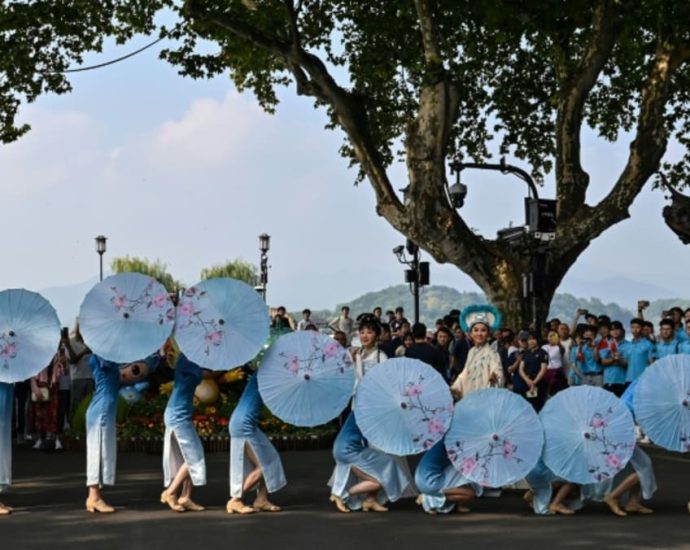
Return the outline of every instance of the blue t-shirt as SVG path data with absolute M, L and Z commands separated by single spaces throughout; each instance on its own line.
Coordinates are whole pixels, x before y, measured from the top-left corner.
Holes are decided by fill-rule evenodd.
M 686 340 L 679 343 L 678 348 L 678 353 L 685 354 L 690 354 L 690 340 Z
M 688 337 L 687 331 L 685 327 L 684 322 L 676 331 L 675 336 L 676 340 L 680 343 L 686 342 L 690 341 L 690 337 Z
M 624 357 L 627 361 L 628 365 L 626 373 L 626 382 L 631 382 L 635 380 L 642 374 L 649 364 L 654 355 L 654 344 L 646 338 L 641 337 L 636 340 L 632 340 L 626 348 Z
M 678 354 L 678 342 L 675 338 L 669 342 L 665 342 L 661 340 L 657 341 L 654 354 L 654 358 L 658 360 L 669 355 Z
M 603 366 L 603 384 L 625 384 L 626 380 L 626 368 L 618 363 L 615 363 L 607 366 Z M 619 342 L 614 343 L 618 353 L 625 358 L 625 351 L 629 344 L 630 343 L 624 340 Z M 600 359 L 609 359 L 613 354 L 611 347 L 599 350 Z
M 595 347 L 590 346 L 586 345 L 582 345 L 581 349 L 583 353 L 584 357 L 584 365 L 582 369 L 582 374 L 601 374 L 603 369 L 602 365 L 597 361 L 595 353 Z

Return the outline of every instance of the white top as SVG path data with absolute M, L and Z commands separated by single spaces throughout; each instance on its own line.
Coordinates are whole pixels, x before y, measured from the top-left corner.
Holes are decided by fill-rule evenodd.
M 388 359 L 388 356 L 376 346 L 370 350 L 366 350 L 362 347 L 356 355 L 355 364 L 355 375 L 356 377 L 355 388 L 364 375 L 372 368 L 378 364 Z
M 550 370 L 561 369 L 564 365 L 565 350 L 564 347 L 557 345 L 546 344 L 541 347 L 548 353 L 549 358 L 548 367 L 546 367 Z M 563 350 L 563 353 L 560 351 Z

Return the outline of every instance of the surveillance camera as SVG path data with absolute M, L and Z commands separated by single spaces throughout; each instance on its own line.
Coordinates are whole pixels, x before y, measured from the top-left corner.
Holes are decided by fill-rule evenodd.
M 450 186 L 448 191 L 449 195 L 452 205 L 456 208 L 460 208 L 464 205 L 464 200 L 467 194 L 467 186 L 461 183 L 455 183 Z
M 403 254 L 404 250 L 404 245 L 399 245 L 393 249 L 393 252 L 394 254 L 399 256 L 399 255 Z

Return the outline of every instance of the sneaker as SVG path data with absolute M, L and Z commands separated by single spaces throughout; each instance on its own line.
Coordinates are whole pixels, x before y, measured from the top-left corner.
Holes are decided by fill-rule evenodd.
M 41 439 L 37 439 L 32 448 L 36 450 L 39 450 L 43 448 L 44 446 L 43 442 Z
M 56 437 L 55 442 L 55 450 L 62 450 L 63 448 L 63 446 L 60 439 Z
M 648 436 L 644 435 L 640 440 L 639 438 L 639 443 L 644 444 L 650 444 L 651 442 L 651 441 Z

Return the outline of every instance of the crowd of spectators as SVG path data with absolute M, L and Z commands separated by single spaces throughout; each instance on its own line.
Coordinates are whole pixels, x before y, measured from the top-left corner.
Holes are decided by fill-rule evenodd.
M 539 411 L 547 398 L 570 386 L 583 384 L 602 387 L 618 396 L 654 361 L 671 354 L 690 354 L 690 309 L 674 307 L 664 313 L 657 327 L 643 317 L 649 302 L 639 301 L 637 316 L 625 325 L 620 321 L 582 309 L 577 310 L 571 322 L 555 318 L 548 321 L 540 332 L 502 327 L 489 334 L 489 345 L 499 355 L 503 372 L 500 385 L 522 395 Z M 379 306 L 371 312 L 380 322 L 381 330 L 378 346 L 388 357 L 410 357 L 424 361 L 438 371 L 451 386 L 465 368 L 469 353 L 474 345 L 471 336 L 462 330 L 460 320 L 461 310 L 451 309 L 444 318 L 437 319 L 432 330 L 422 323 L 410 324 L 402 307 L 384 312 Z M 357 321 L 350 316 L 350 308 L 344 305 L 339 316 L 327 325 L 343 345 L 351 345 L 356 335 Z M 303 310 L 303 319 L 296 324 L 283 308 L 277 308 L 274 321 L 299 330 L 319 330 L 308 309 Z

